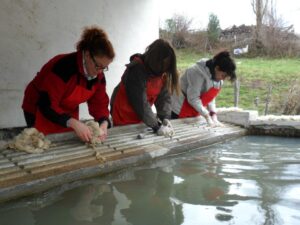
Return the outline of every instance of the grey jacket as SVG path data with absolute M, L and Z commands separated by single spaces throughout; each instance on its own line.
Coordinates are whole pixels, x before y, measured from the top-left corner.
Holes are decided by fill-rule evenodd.
M 206 65 L 206 61 L 209 59 L 202 59 L 191 67 L 187 69 L 180 79 L 180 85 L 181 89 L 184 94 L 180 93 L 180 95 L 172 95 L 172 110 L 175 114 L 179 114 L 183 104 L 185 98 L 184 93 L 187 97 L 187 100 L 192 107 L 202 115 L 206 115 L 210 112 L 215 112 L 216 108 L 215 99 L 212 100 L 208 105 L 208 110 L 204 107 L 199 97 L 206 92 L 212 87 L 220 88 L 224 81 L 216 81 L 212 80 L 212 75 L 209 70 L 209 69 Z

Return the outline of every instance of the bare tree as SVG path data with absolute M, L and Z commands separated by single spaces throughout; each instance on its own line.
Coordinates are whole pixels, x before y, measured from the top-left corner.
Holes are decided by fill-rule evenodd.
M 299 54 L 299 49 L 296 44 L 298 38 L 294 33 L 294 29 L 293 25 L 287 24 L 283 18 L 277 16 L 276 7 L 276 1 L 271 0 L 269 3 L 269 8 L 264 19 L 264 23 L 261 35 L 262 40 L 264 48 L 266 54 L 270 56 L 280 56 L 278 57 L 288 56 L 290 57 Z
M 170 34 L 172 43 L 175 48 L 184 48 L 186 45 L 186 37 L 189 31 L 192 20 L 187 17 L 183 15 L 178 14 L 174 14 L 172 17 L 172 18 L 166 20 L 165 23 L 165 27 L 166 31 Z
M 263 47 L 261 37 L 263 22 L 264 16 L 266 15 L 268 3 L 268 0 L 251 0 L 251 3 L 253 11 L 256 16 L 256 25 L 255 29 L 254 36 L 255 47 L 258 52 L 262 47 Z

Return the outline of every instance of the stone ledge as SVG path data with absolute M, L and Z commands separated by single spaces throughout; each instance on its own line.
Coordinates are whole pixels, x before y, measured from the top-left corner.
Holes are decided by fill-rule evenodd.
M 3 202 L 40 192 L 71 182 L 96 176 L 100 176 L 123 169 L 155 159 L 185 152 L 201 148 L 235 138 L 246 135 L 246 129 L 228 124 L 223 127 L 208 127 L 201 117 L 194 118 L 180 119 L 172 121 L 173 126 L 175 130 L 175 135 L 171 138 L 163 137 L 147 131 L 144 139 L 137 139 L 138 134 L 145 131 L 146 126 L 142 124 L 116 127 L 109 130 L 109 135 L 106 141 L 97 145 L 94 149 L 87 146 L 76 138 L 72 132 L 63 134 L 48 136 L 56 145 L 45 152 L 40 154 L 30 154 L 9 149 L 0 149 L 0 202 Z

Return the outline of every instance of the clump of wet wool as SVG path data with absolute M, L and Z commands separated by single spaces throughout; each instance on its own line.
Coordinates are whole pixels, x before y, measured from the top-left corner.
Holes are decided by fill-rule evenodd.
M 99 124 L 99 123 L 92 120 L 88 121 L 85 124 L 88 126 L 92 133 L 92 139 L 87 144 L 88 146 L 94 148 L 92 149 L 96 149 L 96 145 L 101 143 L 101 139 L 100 141 L 99 136 L 103 135 L 104 134 L 102 129 L 100 129 Z M 96 159 L 102 162 L 103 164 L 106 160 L 106 158 L 102 156 L 101 152 L 96 150 L 95 155 Z
M 90 147 L 95 148 L 97 144 L 100 144 L 101 142 L 102 141 L 98 138 L 104 134 L 104 133 L 102 129 L 100 129 L 99 124 L 98 122 L 91 120 L 90 120 L 85 123 L 88 126 L 92 133 L 92 139 L 86 144 Z
M 8 144 L 8 148 L 26 152 L 29 153 L 41 153 L 50 148 L 51 142 L 51 141 L 45 138 L 44 134 L 40 132 L 35 128 L 25 128 L 22 132 L 15 137 L 14 138 L 12 142 Z

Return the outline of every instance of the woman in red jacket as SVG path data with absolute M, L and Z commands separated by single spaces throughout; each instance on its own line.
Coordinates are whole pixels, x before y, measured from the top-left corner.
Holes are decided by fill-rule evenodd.
M 161 128 L 161 124 L 158 119 L 162 120 L 171 118 L 171 98 L 170 94 L 174 91 L 178 91 L 178 74 L 176 64 L 176 56 L 174 51 L 168 42 L 161 39 L 157 39 L 147 47 L 145 53 L 132 55 L 130 58 L 130 63 L 126 65 L 126 69 L 119 84 L 114 90 L 112 97 L 111 104 L 113 122 L 114 126 L 132 124 L 143 122 L 150 127 L 156 132 Z M 163 126 L 165 129 L 157 133 L 163 135 L 170 136 L 172 131 Z M 154 114 L 151 108 L 154 103 L 158 115 Z
M 104 72 L 108 70 L 108 66 L 112 61 L 115 55 L 113 47 L 106 34 L 103 30 L 97 27 L 91 27 L 85 29 L 82 34 L 81 38 L 77 44 L 77 51 L 72 53 L 57 55 L 45 64 L 26 88 L 22 106 L 24 113 L 26 122 L 28 127 L 34 127 L 45 134 L 58 133 L 74 130 L 78 137 L 83 141 L 87 142 L 91 140 L 92 136 L 90 129 L 83 123 L 79 121 L 79 103 L 87 102 L 90 115 L 97 121 L 98 121 L 103 134 L 99 139 L 104 140 L 107 134 L 107 129 L 110 125 L 108 108 L 109 100 L 106 90 L 106 84 Z

